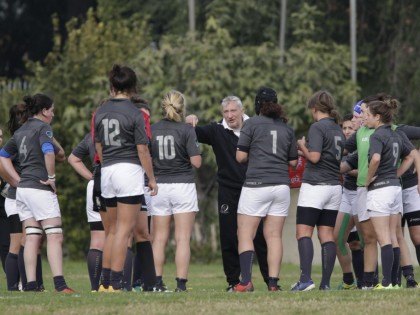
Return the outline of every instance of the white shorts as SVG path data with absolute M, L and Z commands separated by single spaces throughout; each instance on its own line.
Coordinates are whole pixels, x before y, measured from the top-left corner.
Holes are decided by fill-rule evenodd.
M 367 192 L 367 208 L 369 212 L 373 211 L 387 215 L 396 214 L 400 213 L 402 209 L 402 190 L 400 186 L 390 186 L 376 189 Z
M 158 184 L 159 190 L 157 195 L 151 197 L 151 212 L 153 216 L 168 216 L 174 214 L 193 212 L 199 212 L 196 188 L 195 183 L 174 183 L 162 184 Z
M 323 210 L 339 210 L 342 196 L 342 185 L 311 185 L 303 182 L 300 189 L 298 201 L 298 206 L 303 207 L 308 207 Z
M 19 215 L 21 221 L 33 218 L 37 221 L 54 218 L 61 218 L 61 215 L 58 200 L 56 194 L 50 191 L 30 188 L 23 188 L 17 187 L 16 200 L 17 211 Z
M 7 216 L 8 217 L 12 216 L 13 215 L 18 214 L 17 209 L 16 203 L 16 199 L 14 199 L 6 198 L 5 201 L 4 205 Z
M 107 198 L 122 197 L 139 196 L 144 194 L 144 170 L 140 165 L 129 163 L 118 163 L 101 168 L 101 183 L 102 197 Z
M 402 194 L 403 212 L 405 214 L 413 212 L 420 211 L 420 196 L 418 192 L 418 188 L 417 185 L 412 187 L 408 188 L 402 190 Z
M 238 206 L 238 214 L 242 214 L 250 216 L 265 217 L 269 215 L 272 216 L 287 216 L 290 204 L 290 187 L 287 185 L 275 185 L 273 186 L 269 186 L 254 188 L 256 187 L 242 187 L 241 193 Z
M 93 211 L 93 191 L 94 181 L 90 180 L 88 183 L 86 191 L 86 210 L 88 222 L 100 222 L 101 218 L 99 212 L 97 212 Z
M 352 216 L 357 215 L 357 191 L 353 190 L 349 190 L 343 187 L 343 191 L 339 211 L 345 213 L 352 215 Z
M 369 214 L 367 210 L 367 191 L 366 187 L 358 187 L 357 190 L 357 203 L 356 201 L 357 209 L 357 214 L 359 222 L 361 222 L 369 220 L 370 218 Z

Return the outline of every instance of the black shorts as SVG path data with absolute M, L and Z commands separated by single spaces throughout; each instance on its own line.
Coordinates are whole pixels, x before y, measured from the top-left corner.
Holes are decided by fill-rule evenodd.
M 99 164 L 94 167 L 93 173 L 93 177 L 94 183 L 92 195 L 93 203 L 93 211 L 97 212 L 102 211 L 106 211 L 106 206 L 105 201 L 101 194 L 101 165 Z
M 296 224 L 302 224 L 314 227 L 317 226 L 325 226 L 334 227 L 335 225 L 337 215 L 338 211 L 336 210 L 325 210 L 327 209 L 322 210 L 314 208 L 309 207 L 305 207 L 297 206 Z
M 402 225 L 404 228 L 405 224 L 405 220 L 407 222 L 407 226 L 409 227 L 416 226 L 420 225 L 420 210 L 418 211 L 416 211 L 405 214 L 404 215 L 402 219 Z
M 106 206 L 107 207 L 113 208 L 117 207 L 117 203 L 119 202 L 121 203 L 133 205 L 134 204 L 140 204 L 144 198 L 144 195 L 138 195 L 134 196 L 122 197 L 104 198 Z
M 351 232 L 350 232 L 348 237 L 347 242 L 348 243 L 355 241 L 360 241 L 359 235 L 357 231 L 353 231 Z
M 89 222 L 90 227 L 90 231 L 104 231 L 104 229 L 103 225 L 101 221 L 97 221 L 93 222 Z
M 23 229 L 22 228 L 22 222 L 21 222 L 18 214 L 15 214 L 10 216 L 9 215 L 8 220 L 10 229 L 10 233 L 13 234 L 18 233 L 22 233 Z

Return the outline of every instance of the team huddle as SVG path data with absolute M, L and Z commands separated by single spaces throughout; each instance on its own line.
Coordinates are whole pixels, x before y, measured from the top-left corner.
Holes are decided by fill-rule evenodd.
M 354 106 L 353 112 L 340 118 L 332 95 L 326 91 L 318 91 L 309 98 L 307 106 L 314 121 L 305 137 L 297 139 L 274 89 L 261 87 L 255 95 L 255 117 L 247 117 L 240 98 L 228 95 L 221 103 L 222 121 L 198 126 L 199 118 L 195 115 L 186 116 L 186 98 L 179 91 L 169 91 L 161 102 L 162 119 L 150 126 L 150 106 L 136 93 L 137 79 L 135 72 L 129 67 L 114 65 L 109 76 L 110 97 L 104 100 L 92 117 L 92 129 L 71 153 L 67 160 L 77 173 L 87 181 L 86 207 L 91 239 L 87 260 L 91 290 L 97 292 L 143 291 L 164 292 L 169 290 L 163 280 L 166 246 L 170 237 L 172 217 L 174 221 L 176 280 L 174 292 L 187 292 L 188 272 L 191 254 L 190 243 L 196 214 L 199 210 L 194 170 L 202 165 L 199 143 L 210 145 L 216 157 L 217 171 L 220 242 L 228 292 L 253 292 L 252 265 L 256 255 L 268 291 L 281 291 L 279 275 L 283 254 L 282 230 L 290 208 L 290 186 L 289 169 L 305 162 L 297 206 L 296 229 L 301 273 L 297 282 L 291 286 L 291 291 L 308 291 L 316 287 L 311 275 L 314 252 L 312 236 L 316 226 L 322 253 L 322 275 L 319 290 L 331 290 L 330 281 L 337 257 L 344 275 L 339 289 L 402 289 L 401 274 L 406 278 L 406 288 L 418 288 L 409 251 L 402 232 L 402 225 L 406 222 L 420 263 L 420 198 L 419 179 L 420 155 L 410 140 L 420 139 L 420 128 L 393 124 L 400 103 L 385 93 L 366 97 Z M 4 265 L 8 291 L 44 291 L 40 251 L 44 239 L 47 244 L 48 259 L 56 292 L 74 292 L 66 283 L 63 273 L 63 232 L 55 182 L 55 163 L 66 161 L 64 150 L 55 138 L 50 124 L 54 115 L 54 101 L 45 94 L 36 94 L 11 107 L 7 127 L 12 137 L 0 151 L 0 176 L 9 184 L 2 191 L 6 196 L 5 207 L 10 228 L 10 247 Z M 382 263 L 382 277 L 378 277 L 378 244 Z M 91 167 L 83 162 L 87 159 L 91 161 Z

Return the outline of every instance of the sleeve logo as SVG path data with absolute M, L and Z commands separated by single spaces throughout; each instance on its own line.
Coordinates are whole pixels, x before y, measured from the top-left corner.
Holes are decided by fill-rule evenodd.
M 53 138 L 53 132 L 51 131 L 46 131 L 46 135 L 50 138 Z

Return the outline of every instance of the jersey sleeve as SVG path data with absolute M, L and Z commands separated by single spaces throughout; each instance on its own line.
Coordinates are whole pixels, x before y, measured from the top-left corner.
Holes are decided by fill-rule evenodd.
M 308 137 L 306 145 L 308 150 L 311 152 L 317 152 L 322 153 L 323 147 L 323 133 L 318 124 L 316 124 L 318 123 L 312 124 L 310 128 L 308 133 Z
M 195 129 L 196 134 L 198 142 L 210 145 L 212 145 L 213 141 L 212 141 L 214 133 L 213 128 L 213 124 L 208 124 L 210 125 L 202 126 L 196 126 Z
M 247 119 L 244 123 L 242 128 L 240 132 L 239 140 L 238 141 L 237 148 L 239 151 L 248 152 L 251 144 L 252 136 L 252 132 L 251 119 Z
M 408 137 L 405 133 L 405 132 L 398 131 L 398 129 L 397 128 L 397 133 L 400 137 L 402 141 L 401 156 L 403 158 L 408 155 L 409 155 L 412 150 L 415 150 L 415 148 L 413 144 L 410 141 Z
M 39 142 L 40 146 L 41 146 L 46 143 L 50 143 L 53 144 L 53 132 L 51 126 L 47 124 L 45 124 L 41 127 L 40 132 Z
M 11 138 L 10 138 L 8 142 L 4 145 L 3 150 L 4 150 L 11 155 L 9 156 L 17 155 L 18 153 L 18 147 L 16 141 L 17 140 L 13 137 Z
M 199 155 L 201 154 L 198 141 L 197 138 L 196 133 L 193 127 L 188 125 L 187 124 L 186 133 L 186 145 L 188 156 L 194 156 Z
M 347 138 L 345 145 L 345 149 L 349 152 L 353 152 L 357 150 L 357 138 L 356 136 L 357 132 L 356 132 L 352 134 L 348 140 Z
M 370 138 L 369 141 L 369 146 L 370 144 L 369 151 L 369 157 L 371 157 L 376 153 L 381 155 L 383 148 L 384 145 L 382 140 L 381 139 L 377 134 L 373 133 Z
M 397 128 L 398 131 L 402 131 L 408 138 L 410 140 L 419 140 L 420 138 L 420 127 L 404 125 L 399 125 Z
M 297 143 L 295 133 L 293 129 L 291 129 L 291 145 L 289 149 L 288 158 L 289 162 L 290 161 L 298 159 L 298 154 Z
M 353 169 L 357 169 L 358 167 L 358 155 L 356 150 L 353 154 L 350 154 L 346 156 L 345 162 Z
M 80 159 L 84 159 L 85 157 L 89 156 L 89 145 L 87 141 L 88 140 L 90 140 L 91 135 L 90 133 L 73 149 L 72 153 L 73 155 Z
M 143 116 L 139 111 L 135 116 L 135 122 L 134 137 L 134 141 L 136 145 L 141 144 L 147 144 L 149 143 L 149 139 L 146 132 L 145 122 Z

